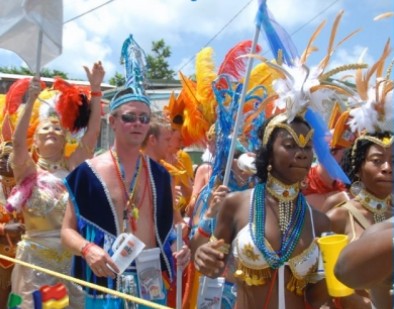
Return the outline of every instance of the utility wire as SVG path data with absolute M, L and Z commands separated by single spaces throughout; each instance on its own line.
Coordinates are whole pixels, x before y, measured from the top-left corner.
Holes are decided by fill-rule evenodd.
M 201 49 L 207 46 L 215 39 L 243 12 L 254 0 L 251 0 L 232 17 L 215 35 L 204 45 Z M 333 0 L 329 5 L 324 8 L 318 13 L 313 17 L 298 28 L 290 34 L 291 38 L 293 36 L 304 28 L 311 23 L 325 12 L 336 3 L 342 0 Z M 197 57 L 194 54 L 187 62 L 182 65 L 178 71 L 180 71 L 190 63 Z M 266 50 L 263 54 L 266 54 L 270 52 L 270 50 Z
M 238 11 L 222 28 L 209 40 L 201 47 L 201 49 L 207 46 L 213 41 L 237 18 L 254 0 L 250 0 L 247 4 Z M 178 71 L 180 71 L 195 59 L 196 56 L 194 54 L 193 56 L 189 58 L 189 60 L 180 67 Z
M 75 20 L 79 18 L 96 10 L 114 1 L 115 0 L 110 0 L 106 2 L 91 9 L 85 12 L 70 19 L 66 21 L 65 20 L 63 24 L 65 24 Z

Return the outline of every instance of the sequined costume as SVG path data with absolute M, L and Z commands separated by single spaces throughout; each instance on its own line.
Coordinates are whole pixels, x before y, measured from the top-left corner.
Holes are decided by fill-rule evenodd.
M 23 214 L 26 228 L 26 233 L 22 236 L 22 240 L 18 243 L 16 257 L 19 260 L 39 266 L 57 272 L 68 275 L 71 267 L 71 253 L 62 246 L 60 236 L 60 230 L 68 198 L 68 195 L 62 182 L 62 178 L 66 175 L 67 170 L 60 170 L 55 173 L 51 173 L 41 170 L 35 174 L 30 175 L 14 188 L 8 201 L 7 206 L 7 211 L 17 210 L 21 209 Z M 32 309 L 34 305 L 32 294 L 34 291 L 45 285 L 53 285 L 63 280 L 29 268 L 16 264 L 12 274 L 12 292 L 22 296 L 23 300 L 21 308 Z M 83 308 L 83 294 L 80 288 L 65 280 L 64 283 L 67 287 L 71 308 Z
M 255 286 L 264 285 L 271 277 L 271 266 L 257 245 L 254 236 L 255 230 L 254 223 L 250 223 L 239 231 L 232 244 L 233 252 L 237 265 L 237 270 L 234 275 L 239 279 L 243 281 L 249 286 Z M 287 258 L 282 265 L 278 268 L 279 272 L 278 289 L 279 305 L 284 307 L 284 303 L 281 304 L 281 299 L 283 302 L 284 292 L 284 287 L 281 283 L 284 277 L 284 266 L 289 266 L 292 275 L 290 281 L 285 283 L 286 288 L 300 296 L 304 294 L 304 290 L 308 283 L 312 282 L 312 274 L 316 273 L 319 259 L 319 251 L 317 243 L 312 241 L 310 245 L 300 254 L 296 256 Z M 315 230 L 313 220 L 313 216 L 311 206 L 307 205 L 312 226 L 312 235 L 315 239 Z M 256 195 L 251 192 L 250 206 L 252 211 Z M 275 252 L 265 237 L 264 244 L 271 252 Z
M 79 233 L 90 242 L 92 242 L 103 248 L 111 254 L 111 247 L 117 235 L 121 233 L 117 218 L 115 207 L 111 199 L 108 188 L 98 173 L 97 173 L 88 160 L 75 169 L 65 180 L 75 211 L 77 218 L 77 228 Z M 174 268 L 170 244 L 173 239 L 172 228 L 172 198 L 170 182 L 170 177 L 163 167 L 152 160 L 146 158 L 150 181 L 153 195 L 154 229 L 156 238 L 156 242 L 161 251 L 161 264 L 162 269 L 167 276 L 164 281 L 174 282 L 173 278 L 174 274 Z M 116 290 L 120 290 L 120 277 L 118 276 L 115 280 L 110 278 L 96 277 L 88 266 L 83 258 L 79 256 L 74 256 L 73 272 L 74 276 L 80 279 Z M 87 289 L 87 296 L 90 300 L 93 297 L 102 298 L 101 293 L 91 289 Z M 112 298 L 105 304 L 110 308 L 119 308 L 119 299 Z
M 12 221 L 22 222 L 22 218 L 21 214 L 14 213 L 12 214 L 8 213 L 5 207 L 6 201 L 6 195 L 10 194 L 6 190 L 3 182 L 4 178 L 3 177 L 2 180 L 3 190 L 0 191 L 0 224 L 5 224 Z M 11 274 L 14 263 L 10 262 L 0 259 L 0 289 L 4 289 L 11 286 Z M 0 254 L 2 254 L 14 258 L 16 251 L 16 241 L 9 236 L 5 235 L 0 236 Z

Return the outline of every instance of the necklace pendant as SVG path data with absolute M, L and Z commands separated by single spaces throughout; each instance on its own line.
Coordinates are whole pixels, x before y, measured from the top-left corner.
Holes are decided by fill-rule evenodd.
M 139 219 L 139 209 L 134 206 L 132 209 L 132 217 L 137 220 Z

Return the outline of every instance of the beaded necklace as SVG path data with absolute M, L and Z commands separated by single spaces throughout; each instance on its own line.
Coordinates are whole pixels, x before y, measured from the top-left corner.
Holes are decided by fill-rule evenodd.
M 304 196 L 302 194 L 298 194 L 295 210 L 294 211 L 290 223 L 288 227 L 281 237 L 281 244 L 278 251 L 267 248 L 265 241 L 265 228 L 266 216 L 265 201 L 266 187 L 264 183 L 260 183 L 255 186 L 253 194 L 253 200 L 251 204 L 250 211 L 249 225 L 250 225 L 251 236 L 256 246 L 263 255 L 265 259 L 272 269 L 277 269 L 288 261 L 298 243 L 305 220 L 305 214 L 307 206 Z
M 126 186 L 125 173 L 124 168 L 119 159 L 116 152 L 111 148 L 110 153 L 115 166 L 116 174 L 118 178 L 122 185 L 125 195 L 125 201 L 126 203 L 123 212 L 123 232 L 127 232 L 128 222 L 129 220 L 131 223 L 132 232 L 136 232 L 136 222 L 139 217 L 139 209 L 134 202 L 134 196 L 137 183 L 141 169 L 141 156 L 138 156 L 135 171 L 128 190 Z
M 390 195 L 384 199 L 380 199 L 368 192 L 364 189 L 362 189 L 359 194 L 355 197 L 355 200 L 359 201 L 361 205 L 373 214 L 374 219 L 375 223 L 381 222 L 385 220 L 386 218 L 385 214 L 390 204 L 391 196 L 392 195 Z
M 268 176 L 266 190 L 278 201 L 279 209 L 279 224 L 282 234 L 286 231 L 290 223 L 293 212 L 294 206 L 294 199 L 298 196 L 299 192 L 299 184 L 287 185 L 275 178 L 269 173 Z

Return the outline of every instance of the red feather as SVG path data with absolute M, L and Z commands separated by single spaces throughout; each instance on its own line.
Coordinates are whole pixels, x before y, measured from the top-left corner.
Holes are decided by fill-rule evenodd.
M 2 142 L 7 141 L 11 141 L 14 130 L 14 127 L 11 122 L 7 113 L 4 117 L 3 122 L 1 128 L 1 140 Z
M 79 114 L 79 107 L 82 103 L 79 89 L 60 78 L 56 78 L 53 85 L 53 88 L 61 92 L 61 94 L 56 104 L 56 110 L 60 116 L 61 125 L 65 128 L 73 132 L 75 129 L 75 122 Z
M 12 84 L 8 91 L 6 95 L 6 103 L 3 111 L 3 115 L 7 114 L 5 113 L 11 114 L 15 113 L 18 109 L 20 105 L 22 102 L 23 98 L 27 91 L 28 90 L 31 78 L 24 78 L 16 81 Z M 46 86 L 47 85 L 43 82 L 41 82 L 41 87 L 43 90 Z
M 218 71 L 218 75 L 223 74 L 229 74 L 236 81 L 240 80 L 246 72 L 246 64 L 248 58 L 244 57 L 239 58 L 239 56 L 245 55 L 251 52 L 252 42 L 251 40 L 247 40 L 239 43 L 229 50 L 226 55 Z M 260 52 L 262 48 L 258 45 L 256 45 L 256 53 Z

